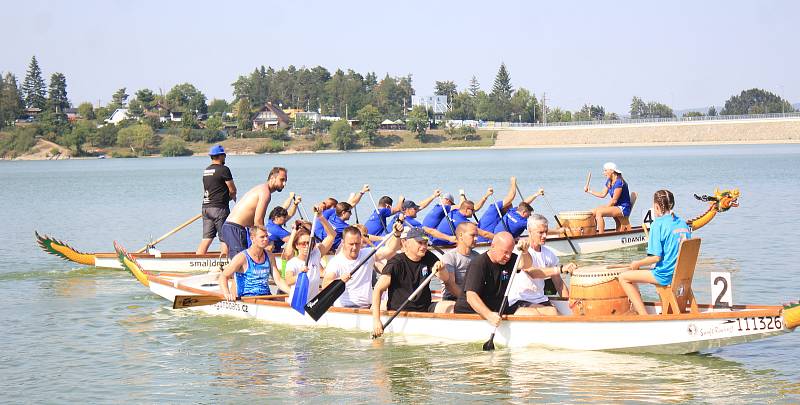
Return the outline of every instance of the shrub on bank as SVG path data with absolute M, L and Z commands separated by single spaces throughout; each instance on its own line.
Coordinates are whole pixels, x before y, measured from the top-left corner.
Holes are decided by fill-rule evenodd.
M 188 156 L 194 154 L 191 150 L 187 148 L 185 141 L 173 135 L 169 135 L 162 140 L 160 147 L 160 152 L 162 156 L 170 157 L 181 156 Z
M 259 154 L 268 153 L 276 153 L 284 151 L 285 149 L 281 141 L 272 140 L 258 147 L 255 152 Z
M 113 159 L 114 158 L 137 158 L 138 156 L 134 153 L 132 151 L 126 150 L 123 150 L 119 151 L 113 151 L 111 155 Z

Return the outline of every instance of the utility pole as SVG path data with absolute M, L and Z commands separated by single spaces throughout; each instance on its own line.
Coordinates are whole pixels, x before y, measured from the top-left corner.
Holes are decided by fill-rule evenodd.
M 543 92 L 542 99 L 542 105 L 543 113 L 542 111 L 543 124 L 546 125 L 547 123 L 546 104 L 546 92 Z

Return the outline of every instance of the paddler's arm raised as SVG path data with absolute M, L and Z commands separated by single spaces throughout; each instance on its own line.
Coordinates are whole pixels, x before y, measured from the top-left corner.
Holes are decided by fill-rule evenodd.
M 517 180 L 515 176 L 510 176 L 510 182 L 509 189 L 502 201 L 503 206 L 502 207 L 503 210 L 507 210 L 512 207 L 514 198 L 516 197 L 516 191 L 518 187 L 517 184 Z
M 285 200 L 283 204 L 283 208 L 287 210 L 288 215 L 287 216 L 287 221 L 293 217 L 296 213 L 298 208 L 298 204 L 302 201 L 301 197 L 293 192 L 289 192 L 289 197 Z
M 493 193 L 493 188 L 489 187 L 486 192 L 474 205 L 474 211 L 476 212 L 480 210 L 484 205 L 488 199 Z
M 364 194 L 365 194 L 370 191 L 370 188 L 368 184 L 364 184 L 362 188 L 358 193 L 354 193 L 347 201 L 350 205 L 355 207 L 360 201 Z
M 394 207 L 391 207 L 391 214 L 394 214 L 401 211 L 402 210 L 402 206 L 405 200 L 404 195 L 399 195 L 396 203 Z
M 275 256 L 267 251 L 266 253 L 270 262 L 270 267 L 272 270 L 272 275 L 276 285 L 280 290 L 287 293 L 290 291 L 290 287 L 283 278 L 279 269 L 276 264 Z
M 322 214 L 322 208 L 324 208 L 322 204 L 316 209 L 316 214 L 319 221 L 325 231 L 326 236 L 317 246 L 320 252 L 320 257 L 323 257 L 330 251 L 335 240 L 336 232 L 332 226 L 328 221 Z
M 432 201 L 437 198 L 441 195 L 441 191 L 438 189 L 436 189 L 431 196 L 423 200 L 419 203 L 419 210 L 425 209 L 428 205 L 429 206 Z
M 536 192 L 538 193 L 533 194 L 528 197 L 524 199 L 524 203 L 525 202 L 529 204 L 532 204 L 534 200 L 536 200 L 537 197 L 540 196 L 544 195 L 544 190 L 545 189 L 541 188 Z
M 438 239 L 445 240 L 451 243 L 456 243 L 456 237 L 441 232 L 434 228 L 426 227 L 423 226 L 423 231 L 428 234 Z
M 401 213 L 393 226 L 393 234 L 387 242 L 376 253 L 376 261 L 388 259 L 394 256 L 401 246 L 400 238 L 403 228 L 403 223 L 404 217 Z
M 218 278 L 218 283 L 220 287 L 220 292 L 224 295 L 226 300 L 231 301 L 235 301 L 237 297 L 236 291 L 235 289 L 232 293 L 229 287 L 229 281 L 233 273 L 242 271 L 245 260 L 244 253 L 240 253 L 235 255 L 233 259 L 224 267 Z

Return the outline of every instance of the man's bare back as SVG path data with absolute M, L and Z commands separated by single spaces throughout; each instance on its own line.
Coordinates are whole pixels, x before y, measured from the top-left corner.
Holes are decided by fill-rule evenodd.
M 276 191 L 282 191 L 288 178 L 285 168 L 273 168 L 266 183 L 259 184 L 248 191 L 234 206 L 226 221 L 246 227 L 256 225 L 264 227 L 266 221 L 264 221 L 271 198 L 271 192 Z

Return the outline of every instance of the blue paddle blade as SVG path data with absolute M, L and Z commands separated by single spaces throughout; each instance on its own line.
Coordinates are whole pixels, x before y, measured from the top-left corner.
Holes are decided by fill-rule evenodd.
M 308 294 L 309 280 L 307 275 L 305 272 L 301 272 L 298 276 L 295 287 L 293 296 L 292 298 L 291 307 L 297 311 L 302 315 L 306 314 L 305 313 L 305 306 L 308 300 Z

